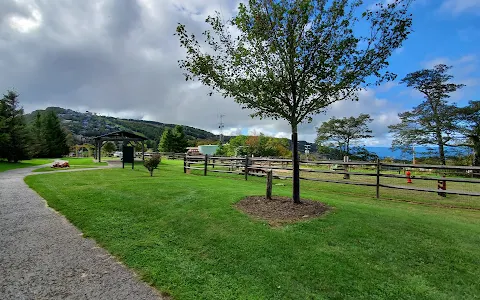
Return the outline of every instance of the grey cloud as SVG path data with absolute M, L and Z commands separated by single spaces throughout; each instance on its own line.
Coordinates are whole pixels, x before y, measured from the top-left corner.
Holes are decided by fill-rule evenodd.
M 0 88 L 4 90 L 13 87 L 21 94 L 21 101 L 27 111 L 52 105 L 70 108 L 94 111 L 125 117 L 141 117 L 168 123 L 178 123 L 213 130 L 218 129 L 218 114 L 225 114 L 225 128 L 256 128 L 273 134 L 291 131 L 286 121 L 261 120 L 249 118 L 249 110 L 243 110 L 231 99 L 225 99 L 218 95 L 208 96 L 208 88 L 186 81 L 176 62 L 184 55 L 174 34 L 177 23 L 185 23 L 188 29 L 198 35 L 205 29 L 204 18 L 218 9 L 227 19 L 239 1 L 213 0 L 209 1 L 193 0 L 176 1 L 172 0 L 143 0 L 67 1 L 33 0 L 29 3 L 9 1 L 0 3 L 0 66 L 4 72 L 0 73 Z M 361 112 L 374 113 L 392 111 L 376 100 L 375 94 L 367 94 L 360 103 L 343 103 L 332 107 L 327 114 L 316 117 L 313 123 L 300 126 L 300 136 L 313 141 L 311 137 L 319 123 L 333 115 L 340 116 L 357 115 Z M 23 34 L 8 25 L 8 17 L 14 14 L 28 18 L 32 15 L 28 4 L 41 12 L 42 24 L 37 28 Z M 385 135 L 384 125 L 378 123 L 377 133 Z

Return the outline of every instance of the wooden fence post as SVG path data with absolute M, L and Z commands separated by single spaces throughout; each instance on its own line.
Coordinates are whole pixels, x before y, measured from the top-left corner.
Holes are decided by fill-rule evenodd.
M 380 170 L 381 166 L 380 161 L 377 157 L 376 174 L 376 198 L 378 199 L 380 196 Z
M 245 164 L 244 168 L 245 180 L 248 180 L 248 157 L 246 154 L 245 159 Z
M 267 179 L 266 194 L 266 198 L 269 200 L 271 200 L 272 194 L 273 176 L 273 173 L 271 169 L 270 168 L 267 172 Z
M 348 174 L 349 169 L 347 168 L 350 167 L 346 164 L 344 164 L 344 168 L 343 168 L 346 173 L 347 171 L 347 174 L 344 174 L 343 180 L 344 179 L 350 179 L 350 174 Z M 344 156 L 344 162 L 349 162 L 349 156 Z
M 186 173 L 186 172 L 187 168 L 186 170 L 187 162 L 186 164 L 187 159 L 185 154 L 184 159 L 184 173 Z
M 208 155 L 206 154 L 205 153 L 204 168 L 204 176 L 208 175 L 207 174 L 208 159 Z

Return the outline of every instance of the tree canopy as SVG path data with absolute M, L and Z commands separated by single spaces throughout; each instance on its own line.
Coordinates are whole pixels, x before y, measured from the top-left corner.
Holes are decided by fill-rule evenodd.
M 447 73 L 451 67 L 443 64 L 438 64 L 432 69 L 424 69 L 409 74 L 400 81 L 423 94 L 424 100 L 420 104 L 409 111 L 400 113 L 399 116 L 401 123 L 389 126 L 390 130 L 393 134 L 394 138 L 392 144 L 392 148 L 408 152 L 416 145 L 438 145 L 440 159 L 442 164 L 446 164 L 445 153 L 445 145 L 456 145 L 456 135 L 458 132 L 457 124 L 459 120 L 459 116 L 456 105 L 448 102 L 447 101 L 451 94 L 465 85 L 450 83 L 453 76 Z
M 368 114 L 361 114 L 357 117 L 341 118 L 340 119 L 332 118 L 328 121 L 322 123 L 320 127 L 317 128 L 317 134 L 316 143 L 320 146 L 328 146 L 332 145 L 339 150 L 341 156 L 347 156 L 351 155 L 351 143 L 363 139 L 372 138 L 371 131 L 368 126 L 373 120 Z
M 0 159 L 4 158 L 11 162 L 17 162 L 20 160 L 28 158 L 29 154 L 28 148 L 29 140 L 29 135 L 24 118 L 24 110 L 20 107 L 18 98 L 19 96 L 15 91 L 8 91 L 7 92 L 0 101 Z
M 166 152 L 185 153 L 188 145 L 188 141 L 183 130 L 183 126 L 177 125 L 173 130 L 165 129 L 160 139 L 158 150 L 161 152 Z
M 231 156 L 241 156 L 245 155 L 259 157 L 282 157 L 291 156 L 289 141 L 285 138 L 277 138 L 265 136 L 264 133 L 256 136 L 249 136 L 241 135 L 230 139 L 229 143 L 221 146 L 217 152 L 218 155 Z
M 473 165 L 480 166 L 480 101 L 469 101 L 469 105 L 458 109 L 458 112 L 460 120 L 458 127 L 460 132 L 465 138 L 464 145 L 473 149 L 474 153 Z
M 171 129 L 165 129 L 162 134 L 158 147 L 158 151 L 161 152 L 172 152 L 173 144 L 173 136 L 171 131 L 169 130 Z
M 45 157 L 60 157 L 63 155 L 68 154 L 69 148 L 67 144 L 67 135 L 65 130 L 61 125 L 60 121 L 55 112 L 51 111 L 43 113 L 42 127 L 43 135 L 43 144 L 45 148 Z
M 231 97 L 244 108 L 252 109 L 252 117 L 280 119 L 286 120 L 291 125 L 293 149 L 293 201 L 299 203 L 299 167 L 297 126 L 302 122 L 311 120 L 312 116 L 326 110 L 329 105 L 337 101 L 358 99 L 357 90 L 392 79 L 396 76 L 385 70 L 388 65 L 387 60 L 394 50 L 400 47 L 410 32 L 411 18 L 407 11 L 411 0 L 396 0 L 386 5 L 381 4 L 374 9 L 363 8 L 361 0 L 275 0 L 249 0 L 247 4 L 241 3 L 234 18 L 225 22 L 219 13 L 206 19 L 211 28 L 203 33 L 204 42 L 199 42 L 194 34 L 189 34 L 184 24 L 179 24 L 176 31 L 182 47 L 186 49 L 186 58 L 178 63 L 185 72 L 186 81 L 196 79 L 225 97 Z
M 172 152 L 179 153 L 185 153 L 188 145 L 188 143 L 187 139 L 185 135 L 183 126 L 177 125 L 173 130 L 172 134 L 173 138 L 173 141 Z
M 117 147 L 114 142 L 110 141 L 106 142 L 104 146 L 103 145 L 102 149 L 105 153 L 110 154 L 114 152 L 117 148 Z

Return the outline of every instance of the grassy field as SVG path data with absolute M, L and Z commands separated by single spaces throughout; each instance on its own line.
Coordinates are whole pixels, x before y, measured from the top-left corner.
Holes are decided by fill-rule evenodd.
M 100 162 L 102 163 L 95 162 L 93 158 L 89 157 L 91 158 L 65 158 L 64 160 L 68 161 L 70 165 L 83 166 L 106 166 L 109 165 L 105 162 Z
M 410 201 L 429 204 L 480 209 L 480 197 L 450 194 L 443 198 L 436 193 L 430 193 L 404 190 L 381 188 L 380 194 L 383 199 L 391 199 L 401 201 Z M 302 180 L 301 186 L 305 190 L 338 193 L 351 196 L 356 196 L 375 197 L 376 193 L 376 187 L 341 184 L 336 184 Z M 406 179 L 402 178 L 391 178 L 381 177 L 380 183 L 398 186 L 402 186 L 433 189 L 437 189 L 437 181 L 433 180 L 421 180 L 417 178 L 421 176 L 441 178 L 437 175 L 430 173 L 413 172 L 412 184 L 407 184 Z M 365 183 L 376 184 L 376 176 L 369 176 L 351 175 L 349 180 L 343 179 L 344 174 L 300 172 L 301 177 L 306 178 L 330 180 L 355 183 Z M 480 193 L 480 183 L 448 182 L 447 189 L 474 192 Z M 243 180 L 243 175 L 239 175 L 210 172 L 211 170 L 228 170 L 228 167 L 222 166 L 217 166 L 213 169 L 210 165 L 208 168 L 209 176 L 226 177 L 238 180 Z M 274 169 L 273 174 L 279 176 L 291 176 L 291 171 L 279 170 Z M 276 179 L 275 183 L 291 187 L 291 179 Z M 373 169 L 354 169 L 353 172 L 372 174 L 377 172 Z M 200 167 L 202 170 L 192 170 L 191 174 L 203 175 L 203 164 L 192 165 L 192 167 Z M 395 174 L 400 175 L 398 171 L 381 170 L 383 174 Z M 249 177 L 249 180 L 258 180 L 264 182 L 264 178 Z M 315 169 L 321 169 L 328 170 L 328 166 L 321 166 Z M 455 177 L 450 174 L 449 178 Z
M 25 160 L 17 163 L 11 163 L 4 161 L 0 161 L 0 172 L 2 172 L 13 169 L 30 167 L 37 166 L 50 163 L 53 162 L 53 159 L 33 159 L 29 160 Z
M 473 299 L 480 294 L 480 212 L 462 209 L 451 209 L 396 202 L 375 200 L 367 197 L 343 195 L 327 189 L 314 189 L 303 183 L 302 197 L 323 201 L 333 209 L 323 217 L 280 227 L 271 228 L 265 221 L 253 219 L 236 210 L 233 205 L 245 196 L 263 194 L 265 189 L 264 179 L 256 178 L 246 181 L 214 176 L 206 177 L 183 173 L 180 162 L 164 161 L 152 178 L 141 165 L 134 169 L 110 169 L 86 172 L 63 173 L 28 176 L 26 182 L 48 200 L 49 205 L 66 216 L 72 223 L 141 275 L 144 280 L 177 299 L 467 299 Z M 290 186 L 274 186 L 274 195 L 290 195 Z

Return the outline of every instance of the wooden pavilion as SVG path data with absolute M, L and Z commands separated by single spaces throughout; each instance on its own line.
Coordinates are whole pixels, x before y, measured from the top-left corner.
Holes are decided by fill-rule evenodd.
M 123 145 L 126 146 L 130 143 L 142 142 L 142 160 L 146 159 L 145 158 L 145 150 L 143 141 L 147 140 L 147 138 L 141 135 L 136 134 L 132 132 L 124 131 L 118 131 L 114 132 L 95 137 L 94 139 L 95 151 L 95 158 L 101 163 L 101 149 L 105 143 L 109 141 L 118 142 L 123 142 Z

